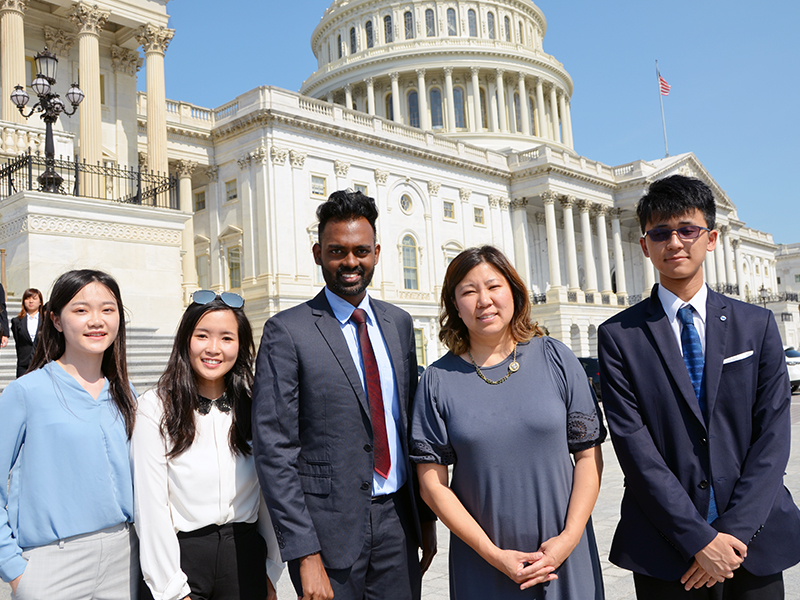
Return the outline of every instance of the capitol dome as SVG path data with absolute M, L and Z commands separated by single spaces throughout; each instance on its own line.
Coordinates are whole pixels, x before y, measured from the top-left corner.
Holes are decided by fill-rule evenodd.
M 544 143 L 569 150 L 574 149 L 569 105 L 574 83 L 562 64 L 542 49 L 547 23 L 542 11 L 530 0 L 405 0 L 335 0 L 326 10 L 312 36 L 311 44 L 319 67 L 302 85 L 301 94 L 496 150 L 522 150 Z

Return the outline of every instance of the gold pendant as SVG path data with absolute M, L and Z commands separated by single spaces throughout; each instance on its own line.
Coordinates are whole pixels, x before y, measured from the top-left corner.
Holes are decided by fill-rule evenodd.
M 518 371 L 520 367 L 519 363 L 516 361 L 512 361 L 514 362 L 511 362 L 508 368 L 509 372 L 513 373 Z

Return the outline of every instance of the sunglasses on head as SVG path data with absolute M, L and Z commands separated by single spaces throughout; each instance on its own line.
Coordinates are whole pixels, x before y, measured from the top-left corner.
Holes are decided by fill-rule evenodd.
M 703 231 L 710 232 L 709 228 L 693 225 L 687 225 L 676 229 L 662 228 L 654 228 L 644 233 L 643 237 L 649 237 L 651 241 L 659 243 L 667 241 L 671 238 L 673 233 L 676 233 L 681 240 L 685 241 L 697 239 Z
M 244 304 L 244 299 L 239 294 L 228 292 L 217 293 L 210 290 L 198 290 L 192 293 L 192 301 L 200 305 L 204 305 L 214 301 L 218 296 L 225 305 L 235 309 L 242 308 Z

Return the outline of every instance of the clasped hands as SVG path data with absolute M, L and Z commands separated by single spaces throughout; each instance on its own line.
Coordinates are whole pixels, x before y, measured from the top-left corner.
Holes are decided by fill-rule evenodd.
M 558 578 L 554 571 L 564 562 L 576 545 L 561 536 L 556 536 L 545 541 L 536 552 L 524 552 L 513 550 L 498 550 L 499 554 L 496 567 L 516 583 L 520 584 L 520 589 L 523 590 Z
M 682 578 L 681 582 L 687 591 L 693 588 L 710 587 L 717 583 L 733 577 L 733 571 L 741 565 L 747 554 L 747 546 L 734 536 L 720 532 L 710 543 L 696 554 L 692 565 Z

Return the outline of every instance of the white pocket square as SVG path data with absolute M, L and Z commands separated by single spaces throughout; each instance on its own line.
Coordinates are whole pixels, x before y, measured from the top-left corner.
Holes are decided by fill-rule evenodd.
M 724 359 L 723 361 L 723 365 L 734 362 L 742 360 L 752 355 L 754 351 L 750 350 Z

